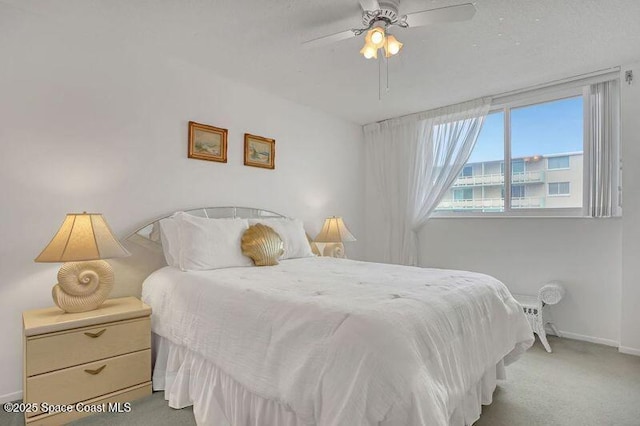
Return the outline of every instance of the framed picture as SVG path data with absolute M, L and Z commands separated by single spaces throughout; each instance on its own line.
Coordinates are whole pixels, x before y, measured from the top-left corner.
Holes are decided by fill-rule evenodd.
M 190 158 L 227 163 L 227 129 L 223 129 L 190 121 L 189 124 L 188 157 Z
M 275 140 L 245 133 L 244 144 L 244 165 L 271 169 L 275 169 Z

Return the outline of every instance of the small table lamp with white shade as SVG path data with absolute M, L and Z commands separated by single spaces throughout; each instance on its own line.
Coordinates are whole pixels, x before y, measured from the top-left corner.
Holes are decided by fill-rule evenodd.
M 84 312 L 96 309 L 105 301 L 113 286 L 114 278 L 112 267 L 103 259 L 125 257 L 131 254 L 119 243 L 101 214 L 84 213 L 78 214 L 68 214 L 60 228 L 51 241 L 34 261 L 37 262 L 65 262 L 58 272 L 58 284 L 53 287 L 52 296 L 56 305 L 65 312 Z
M 349 242 L 356 241 L 356 239 L 347 228 L 342 218 L 340 217 L 333 216 L 326 219 L 321 231 L 314 240 L 315 243 L 325 243 L 323 251 L 323 256 L 327 256 L 341 258 L 346 258 L 343 242 Z

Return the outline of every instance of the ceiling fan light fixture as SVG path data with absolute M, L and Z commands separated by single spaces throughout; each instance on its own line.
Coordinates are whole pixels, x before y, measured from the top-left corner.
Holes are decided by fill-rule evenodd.
M 385 40 L 385 30 L 383 26 L 376 26 L 369 30 L 367 34 L 368 40 L 377 48 L 383 47 Z
M 366 59 L 377 58 L 377 48 L 373 46 L 370 42 L 366 42 L 364 46 L 361 50 L 360 52 Z
M 385 57 L 389 57 L 398 53 L 401 49 L 403 45 L 404 44 L 400 42 L 392 35 L 387 35 L 384 47 L 385 51 Z

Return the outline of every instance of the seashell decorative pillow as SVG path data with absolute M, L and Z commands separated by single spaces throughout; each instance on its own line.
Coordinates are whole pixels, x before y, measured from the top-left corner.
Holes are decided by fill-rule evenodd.
M 269 266 L 278 265 L 278 259 L 284 252 L 284 243 L 278 233 L 268 226 L 260 224 L 250 225 L 244 233 L 241 240 L 242 253 L 251 258 L 256 266 Z

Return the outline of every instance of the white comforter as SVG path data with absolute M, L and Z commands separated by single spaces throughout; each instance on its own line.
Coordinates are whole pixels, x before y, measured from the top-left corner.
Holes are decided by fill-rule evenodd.
M 308 424 L 323 426 L 375 425 L 384 420 L 399 425 L 448 425 L 449 418 L 469 389 L 481 379 L 483 373 L 504 358 L 506 365 L 532 345 L 533 336 L 520 307 L 503 284 L 490 276 L 468 272 L 370 263 L 321 257 L 287 260 L 277 266 L 236 268 L 187 273 L 168 267 L 155 272 L 144 283 L 143 300 L 153 308 L 152 327 L 154 332 L 203 356 L 251 392 L 289 407 Z

